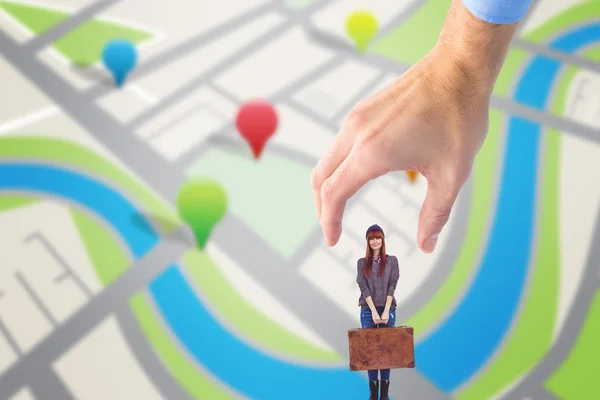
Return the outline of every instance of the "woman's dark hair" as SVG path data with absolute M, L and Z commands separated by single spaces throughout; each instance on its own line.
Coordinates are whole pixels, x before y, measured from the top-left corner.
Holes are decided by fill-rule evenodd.
M 383 276 L 386 264 L 386 248 L 384 235 L 380 231 L 374 230 L 368 233 L 367 240 L 364 273 L 365 277 L 369 277 L 372 271 L 373 265 L 373 257 L 372 250 L 370 246 L 369 241 L 373 238 L 382 238 L 382 245 L 380 249 L 380 263 L 379 276 Z

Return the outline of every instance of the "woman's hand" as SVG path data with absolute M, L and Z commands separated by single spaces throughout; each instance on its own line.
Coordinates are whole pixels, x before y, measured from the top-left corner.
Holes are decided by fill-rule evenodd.
M 385 309 L 383 313 L 381 315 L 380 319 L 381 323 L 387 324 L 389 320 L 389 310 Z
M 372 312 L 372 316 L 374 324 L 378 324 L 381 323 L 381 319 L 378 313 L 375 311 L 376 312 Z

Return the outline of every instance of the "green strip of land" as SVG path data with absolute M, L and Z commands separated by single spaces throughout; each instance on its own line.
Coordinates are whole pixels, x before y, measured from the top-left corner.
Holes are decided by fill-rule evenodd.
M 569 400 L 597 399 L 600 393 L 600 381 L 597 376 L 600 369 L 600 346 L 597 341 L 600 336 L 600 292 L 596 292 L 584 324 L 573 349 L 565 361 L 546 383 L 544 387 L 560 399 Z
M 10 210 L 30 205 L 36 202 L 37 200 L 28 196 L 12 194 L 2 193 L 0 196 L 0 213 Z

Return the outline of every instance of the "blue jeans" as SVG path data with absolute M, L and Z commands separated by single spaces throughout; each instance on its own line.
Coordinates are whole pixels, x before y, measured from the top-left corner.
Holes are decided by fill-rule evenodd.
M 360 317 L 362 328 L 370 328 L 374 326 L 373 318 L 372 317 L 372 313 L 370 309 L 361 309 Z M 390 369 L 383 369 L 381 370 L 368 370 L 369 381 L 373 381 L 378 380 L 378 371 L 381 371 L 381 380 L 390 380 Z M 391 308 L 389 311 L 389 317 L 387 325 L 389 327 L 395 326 L 396 312 L 395 308 Z M 384 307 L 375 307 L 380 317 L 384 310 Z

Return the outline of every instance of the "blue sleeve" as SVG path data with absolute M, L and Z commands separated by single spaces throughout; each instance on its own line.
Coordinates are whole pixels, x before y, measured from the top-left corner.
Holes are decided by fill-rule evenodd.
M 462 0 L 466 8 L 474 15 L 478 18 L 485 21 L 496 24 L 511 24 L 519 21 L 527 12 L 532 0 Z

